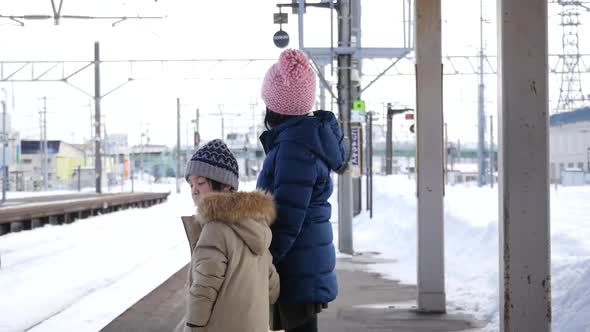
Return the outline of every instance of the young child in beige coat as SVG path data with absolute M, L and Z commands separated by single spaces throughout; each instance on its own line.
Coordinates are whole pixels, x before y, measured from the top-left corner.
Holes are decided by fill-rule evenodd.
M 245 331 L 249 332 L 268 331 L 269 313 L 269 305 L 275 302 L 279 294 L 279 279 L 272 261 L 272 257 L 268 249 L 272 238 L 270 227 L 275 218 L 275 205 L 271 196 L 260 192 L 235 192 L 238 188 L 238 168 L 236 160 L 222 140 L 213 140 L 198 150 L 187 164 L 186 178 L 190 185 L 193 199 L 198 207 L 198 213 L 192 217 L 184 217 L 183 221 L 191 249 L 191 261 L 189 266 L 186 301 L 186 316 L 176 329 L 181 331 L 220 332 Z

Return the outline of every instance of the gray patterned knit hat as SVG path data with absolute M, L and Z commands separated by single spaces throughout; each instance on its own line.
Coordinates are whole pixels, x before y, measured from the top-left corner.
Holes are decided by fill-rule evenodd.
M 221 139 L 216 139 L 209 142 L 197 150 L 188 162 L 186 167 L 185 180 L 191 175 L 202 176 L 231 186 L 234 190 L 238 190 L 239 179 L 238 181 L 239 173 L 238 164 L 236 159 L 227 146 Z

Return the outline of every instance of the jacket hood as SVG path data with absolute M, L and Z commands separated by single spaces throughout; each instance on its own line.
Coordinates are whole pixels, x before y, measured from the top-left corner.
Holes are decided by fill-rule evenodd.
M 324 111 L 315 111 L 312 116 L 302 116 L 291 119 L 281 124 L 266 131 L 261 135 L 260 139 L 266 153 L 268 153 L 273 147 L 281 142 L 288 141 L 304 146 L 310 150 L 318 157 L 325 161 L 330 168 L 338 173 L 345 165 L 347 157 L 347 149 L 340 126 L 336 118 L 332 112 Z
M 272 238 L 272 234 L 269 226 L 274 222 L 276 215 L 275 204 L 272 196 L 262 192 L 256 191 L 254 192 L 241 192 L 223 193 L 217 192 L 204 194 L 199 201 L 197 220 L 203 225 L 210 222 L 219 222 L 227 224 L 245 243 L 253 253 L 259 255 L 269 248 Z

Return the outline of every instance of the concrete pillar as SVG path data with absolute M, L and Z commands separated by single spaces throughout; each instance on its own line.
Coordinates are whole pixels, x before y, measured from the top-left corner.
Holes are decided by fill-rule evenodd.
M 19 232 L 23 230 L 24 230 L 24 223 L 22 222 L 12 222 L 10 225 L 10 232 Z
M 65 213 L 63 216 L 63 222 L 64 224 L 68 224 L 72 222 L 72 218 L 70 214 L 69 213 Z
M 443 199 L 444 182 L 443 173 L 444 168 L 443 147 L 442 73 L 441 34 L 441 0 L 416 0 L 416 91 L 417 101 L 416 105 L 417 127 L 417 184 L 418 206 L 417 218 L 418 222 L 418 260 L 417 264 L 418 310 L 424 312 L 446 312 L 446 307 L 444 268 L 444 232 Z
M 35 218 L 31 220 L 31 229 L 39 228 L 43 226 L 43 225 L 42 221 L 38 218 Z
M 0 236 L 6 234 L 10 232 L 10 225 L 6 224 L 0 224 Z
M 548 162 L 548 81 L 547 4 L 546 0 L 500 0 L 498 4 L 498 56 L 499 172 L 500 300 L 500 331 L 531 331 L 542 332 L 551 330 L 550 253 L 549 175 Z

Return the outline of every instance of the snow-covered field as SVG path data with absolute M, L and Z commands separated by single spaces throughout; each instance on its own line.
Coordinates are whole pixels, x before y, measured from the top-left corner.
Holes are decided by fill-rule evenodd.
M 498 331 L 499 316 L 498 307 L 498 188 L 459 185 L 446 187 L 445 206 L 445 263 L 448 307 L 454 311 L 465 311 L 489 323 L 484 330 L 489 331 Z M 590 331 L 590 187 L 560 187 L 556 190 L 552 186 L 551 193 L 552 298 L 554 331 Z M 416 209 L 415 182 L 403 177 L 376 177 L 375 182 L 375 212 L 372 221 L 365 212 L 354 221 L 355 251 L 377 251 L 382 253 L 383 258 L 397 259 L 396 263 L 369 265 L 368 270 L 411 284 L 416 284 Z
M 134 209 L 82 220 L 63 226 L 49 226 L 20 233 L 13 233 L 0 237 L 0 254 L 3 258 L 0 273 L 0 331 L 97 331 L 135 302 L 165 280 L 188 261 L 189 255 L 179 216 L 183 214 L 192 213 L 190 197 L 180 196 L 173 194 L 167 203 L 144 209 Z M 153 191 L 171 191 L 170 184 L 152 186 Z
M 98 331 L 132 304 L 160 284 L 188 261 L 189 253 L 179 216 L 192 213 L 192 204 L 185 183 L 181 195 L 176 195 L 172 183 L 149 186 L 149 191 L 173 191 L 168 202 L 146 209 L 129 210 L 83 220 L 64 226 L 49 226 L 31 231 L 11 234 L 0 237 L 2 264 L 0 271 L 0 331 Z M 498 331 L 498 227 L 497 191 L 488 187 L 462 186 L 447 186 L 445 201 L 445 227 L 447 300 L 450 310 L 468 312 L 489 323 L 485 330 Z M 590 273 L 590 187 L 574 188 L 561 188 L 551 193 L 552 238 L 553 331 L 587 331 L 590 327 Z M 416 283 L 416 210 L 415 183 L 404 176 L 375 177 L 375 213 L 372 221 L 365 212 L 354 221 L 355 251 L 380 251 L 383 257 L 394 259 L 394 263 L 367 265 L 367 269 L 409 283 Z M 241 190 L 253 189 L 254 183 L 241 184 Z M 334 205 L 333 216 L 337 215 Z

